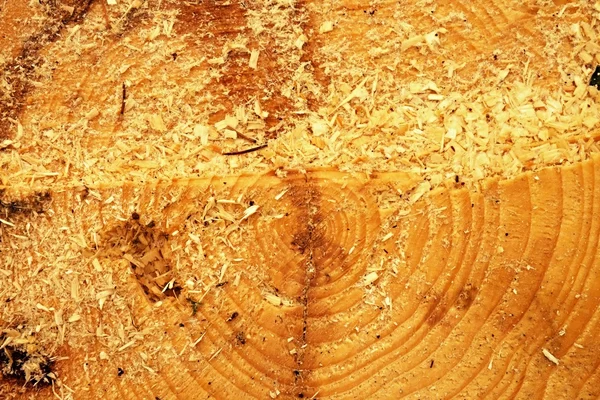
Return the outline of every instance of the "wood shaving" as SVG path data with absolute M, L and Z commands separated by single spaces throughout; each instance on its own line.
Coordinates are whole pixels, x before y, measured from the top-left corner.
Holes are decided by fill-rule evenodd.
M 556 365 L 559 365 L 559 359 L 554 356 L 550 351 L 545 348 L 542 348 L 542 352 L 545 357 L 550 361 Z

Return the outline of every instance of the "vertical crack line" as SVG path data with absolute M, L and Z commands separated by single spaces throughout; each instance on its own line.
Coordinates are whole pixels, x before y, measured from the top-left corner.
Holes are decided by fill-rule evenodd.
M 301 297 L 301 302 L 303 309 L 303 317 L 302 334 L 297 352 L 296 363 L 297 361 L 297 369 L 295 372 L 295 385 L 299 386 L 304 377 L 305 370 L 303 366 L 305 353 L 307 346 L 308 318 L 309 292 L 312 281 L 316 274 L 316 269 L 313 258 L 316 234 L 315 233 L 317 225 L 316 217 L 318 212 L 318 205 L 316 204 L 316 188 L 309 184 L 306 187 L 307 196 L 304 207 L 307 207 L 307 214 L 305 232 L 305 255 L 306 253 L 305 268 L 304 285 Z M 300 392 L 298 395 L 302 394 L 306 397 L 305 393 Z

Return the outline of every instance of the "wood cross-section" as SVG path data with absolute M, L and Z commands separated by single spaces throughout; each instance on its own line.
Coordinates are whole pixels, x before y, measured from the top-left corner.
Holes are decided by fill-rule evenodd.
M 197 398 L 200 394 L 222 398 L 510 398 L 518 396 L 553 398 L 588 398 L 596 396 L 600 356 L 595 339 L 599 332 L 598 199 L 600 159 L 561 169 L 550 168 L 509 181 L 489 181 L 481 194 L 461 189 L 435 191 L 420 199 L 415 196 L 419 183 L 415 176 L 398 173 L 363 175 L 326 170 L 147 183 L 117 183 L 32 193 L 24 189 L 2 189 L 0 257 L 4 324 L 10 328 L 2 337 L 7 352 L 50 362 L 35 372 L 40 393 L 52 393 L 48 382 L 58 379 L 66 385 L 78 387 L 77 398 Z M 5 377 L 1 387 L 4 394 L 19 393 L 23 383 L 17 367 L 0 357 Z

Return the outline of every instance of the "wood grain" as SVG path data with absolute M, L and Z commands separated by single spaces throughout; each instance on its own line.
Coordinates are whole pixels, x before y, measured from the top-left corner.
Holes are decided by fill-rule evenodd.
M 343 399 L 594 399 L 600 397 L 599 309 L 600 163 L 596 115 L 598 92 L 583 81 L 596 62 L 600 6 L 587 1 L 477 1 L 242 0 L 52 1 L 0 0 L 0 399 Z
M 63 384 L 78 388 L 75 398 L 196 398 L 209 395 L 218 398 L 268 398 L 271 392 L 281 398 L 595 398 L 599 394 L 593 385 L 600 359 L 596 341 L 598 330 L 598 172 L 600 158 L 564 169 L 550 168 L 509 181 L 490 181 L 482 194 L 461 190 L 438 190 L 412 205 L 406 200 L 417 181 L 409 175 L 389 173 L 369 177 L 324 170 L 303 173 L 186 180 L 139 185 L 107 183 L 92 189 L 84 200 L 82 190 L 48 191 L 43 213 L 12 213 L 4 206 L 3 218 L 16 226 L 2 225 L 1 262 L 11 273 L 3 276 L 4 321 L 15 321 L 24 306 L 38 302 L 65 315 L 81 314 L 81 321 L 64 323 L 65 341 L 61 343 L 60 327 L 48 320 L 37 336 L 39 350 L 65 359 L 52 365 Z M 178 290 L 150 297 L 146 282 L 127 255 L 141 258 L 140 247 L 127 246 L 142 240 L 150 248 L 164 245 L 159 258 L 171 266 L 168 278 Z M 98 310 L 98 282 L 109 278 L 111 294 Z M 31 199 L 33 195 L 9 189 L 3 193 L 3 205 L 11 199 Z M 5 396 L 22 390 L 7 379 L 2 384 Z M 72 279 L 80 280 L 80 300 L 72 300 Z M 544 356 L 542 348 L 559 359 L 557 366 Z M 255 213 L 243 218 L 251 203 L 259 207 Z M 39 308 L 35 314 L 42 322 L 49 312 Z M 86 246 L 68 238 L 80 235 L 86 240 Z M 24 395 L 50 393 L 29 388 Z M 94 258 L 102 268 L 88 268 Z M 16 292 L 15 283 L 30 290 Z

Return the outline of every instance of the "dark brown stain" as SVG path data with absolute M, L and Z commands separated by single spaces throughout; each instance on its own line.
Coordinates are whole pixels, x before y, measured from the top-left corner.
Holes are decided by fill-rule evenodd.
M 427 324 L 431 326 L 437 325 L 443 318 L 446 314 L 449 307 L 445 298 L 442 298 L 438 293 L 434 293 L 430 295 L 426 295 L 424 301 L 429 304 L 428 313 L 426 320 Z
M 325 241 L 324 233 L 320 224 L 323 219 L 320 209 L 321 194 L 317 187 L 313 184 L 308 182 L 302 182 L 292 186 L 288 193 L 289 198 L 291 199 L 292 205 L 297 211 L 295 214 L 294 229 L 293 239 L 291 243 L 300 253 L 310 255 L 313 250 L 324 245 Z
M 41 214 L 45 212 L 52 199 L 50 192 L 39 192 L 23 197 L 14 197 L 7 195 L 5 189 L 0 189 L 0 215 L 3 219 L 10 220 L 18 216 L 24 215 L 26 216 L 34 213 Z
M 150 15 L 148 11 L 140 8 L 136 8 L 132 7 L 123 18 L 117 32 L 117 36 L 122 36 L 126 32 L 133 29 L 144 21 L 148 19 Z
M 7 139 L 13 136 L 10 132 L 13 127 L 12 120 L 16 120 L 25 105 L 25 98 L 33 86 L 31 82 L 38 79 L 38 67 L 43 64 L 45 60 L 38 54 L 46 45 L 57 40 L 65 26 L 71 23 L 78 23 L 85 17 L 94 0 L 72 0 L 61 3 L 53 1 L 39 2 L 46 7 L 47 20 L 40 31 L 34 34 L 26 40 L 19 55 L 12 60 L 0 66 L 0 81 L 6 81 L 8 89 L 4 93 L 0 93 L 0 140 Z M 60 6 L 65 5 L 73 7 L 72 14 Z
M 235 334 L 235 340 L 238 345 L 242 346 L 246 344 L 246 336 L 244 332 L 242 331 L 240 331 Z
M 324 247 L 326 242 L 324 233 L 319 224 L 313 220 L 312 220 L 295 233 L 293 237 L 292 245 L 296 247 L 301 254 L 311 255 L 313 250 L 322 247 Z
M 300 350 L 294 357 L 297 365 L 294 371 L 294 390 L 288 394 L 295 396 L 306 393 L 308 389 L 304 383 L 307 378 L 309 371 L 304 364 L 304 348 L 307 343 L 308 321 L 308 309 L 310 305 L 309 292 L 316 274 L 316 267 L 313 258 L 313 252 L 317 249 L 326 245 L 326 237 L 321 223 L 324 219 L 321 210 L 322 193 L 318 186 L 306 175 L 299 175 L 291 178 L 291 186 L 286 195 L 291 202 L 290 207 L 293 211 L 288 217 L 294 218 L 290 221 L 292 236 L 291 247 L 306 257 L 303 262 L 304 274 L 304 286 L 299 300 L 303 307 L 302 324 L 302 335 L 298 338 Z
M 41 387 L 51 386 L 56 377 L 52 373 L 53 362 L 51 358 L 37 350 L 29 352 L 26 345 L 14 345 L 10 343 L 0 350 L 0 373 L 4 381 L 8 383 L 12 382 L 17 386 L 34 387 L 32 386 Z M 0 335 L 0 343 L 4 343 L 6 336 L 4 333 Z
M 296 247 L 300 253 L 304 254 L 307 249 L 311 247 L 311 229 L 306 229 L 294 234 L 293 240 L 291 244 Z
M 168 242 L 169 238 L 168 234 L 160 230 L 154 221 L 147 224 L 141 223 L 141 216 L 137 213 L 133 213 L 130 219 L 100 233 L 101 240 L 97 256 L 128 258 L 132 257 L 134 261 L 130 261 L 130 265 L 135 277 L 149 300 L 154 302 L 162 300 L 167 297 L 177 297 L 181 291 L 181 287 L 174 281 L 172 288 L 164 289 L 167 284 L 174 278 L 172 272 L 172 264 L 170 259 Z
M 443 297 L 436 293 L 424 296 L 424 302 L 430 302 L 428 314 L 426 321 L 431 326 L 437 325 L 445 316 L 452 306 L 452 300 L 448 300 L 448 292 Z M 458 310 L 468 310 L 477 296 L 478 289 L 470 283 L 467 283 L 461 290 L 458 296 L 454 302 L 454 307 Z
M 207 32 L 213 32 L 215 43 L 223 44 L 229 39 L 244 31 L 246 24 L 246 20 L 245 15 L 247 8 L 242 2 L 226 0 L 204 0 L 196 2 L 182 2 L 178 6 L 179 11 L 177 28 L 179 34 L 191 34 L 195 36 L 201 35 Z
M 510 332 L 516 326 L 520 319 L 520 317 L 511 312 L 507 310 L 501 309 L 501 311 L 497 313 L 494 317 L 495 325 L 501 332 L 506 333 Z
M 324 45 L 323 44 L 324 39 L 322 34 L 319 34 L 318 28 L 318 23 L 316 20 L 317 15 L 314 13 L 307 12 L 306 8 L 305 1 L 299 1 L 297 8 L 300 12 L 306 16 L 304 23 L 302 25 L 303 30 L 308 33 L 308 35 L 311 39 L 303 47 L 303 53 L 301 61 L 310 63 L 310 68 L 308 71 L 312 73 L 315 79 L 323 88 L 327 88 L 331 82 L 331 78 L 320 65 L 317 60 L 317 50 Z M 317 102 L 314 97 L 309 97 L 309 108 L 316 111 Z
M 222 105 L 222 110 L 212 114 L 208 122 L 213 123 L 224 118 L 228 110 L 232 110 L 235 106 L 247 103 L 254 98 L 260 98 L 261 108 L 270 114 L 265 120 L 267 128 L 273 127 L 281 122 L 294 107 L 292 101 L 281 94 L 281 88 L 285 82 L 290 81 L 296 67 L 279 62 L 285 54 L 283 48 L 269 32 L 274 32 L 277 28 L 263 20 L 267 42 L 260 50 L 259 66 L 256 70 L 249 67 L 249 51 L 232 49 L 226 56 L 224 65 L 205 65 L 210 70 L 218 71 L 214 80 L 215 84 L 207 86 L 215 97 L 213 104 Z M 177 7 L 178 11 L 178 22 L 174 25 L 179 35 L 189 34 L 188 43 L 190 51 L 198 51 L 208 59 L 224 56 L 222 52 L 225 45 L 240 36 L 248 38 L 248 49 L 258 49 L 259 45 L 248 25 L 246 14 L 255 6 L 254 2 L 211 0 L 198 2 L 180 2 Z M 275 137 L 277 132 L 269 132 L 267 137 Z
M 456 301 L 455 305 L 458 310 L 466 310 L 470 308 L 476 297 L 478 292 L 478 288 L 474 286 L 470 283 L 467 283 L 462 289 Z

